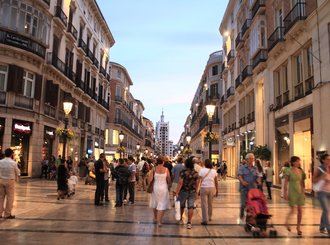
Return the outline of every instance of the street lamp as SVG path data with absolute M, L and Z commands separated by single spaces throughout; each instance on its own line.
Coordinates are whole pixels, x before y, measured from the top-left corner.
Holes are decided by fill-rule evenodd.
M 120 146 L 121 150 L 120 151 L 120 157 L 123 158 L 124 156 L 124 152 L 122 151 L 123 147 L 122 146 L 122 142 L 124 138 L 124 135 L 122 131 L 119 133 Z
M 187 155 L 189 158 L 190 153 L 189 155 L 190 149 L 190 144 L 191 138 L 190 134 L 187 134 L 186 138 L 187 144 Z
M 182 152 L 184 148 L 184 147 L 183 143 L 180 143 L 180 148 Z
M 65 114 L 64 121 L 64 130 L 65 134 L 63 136 L 63 144 L 62 157 L 64 160 L 65 162 L 66 155 L 65 157 L 66 153 L 67 135 L 68 132 L 67 131 L 68 121 L 69 123 L 68 117 L 72 109 L 73 105 L 73 103 L 68 99 L 70 98 L 66 98 L 63 102 L 63 109 Z
M 139 152 L 140 148 L 140 144 L 138 142 L 136 145 L 136 154 L 138 159 L 140 156 L 140 150 Z
M 209 128 L 209 132 L 211 135 L 212 129 L 212 123 L 213 117 L 215 110 L 215 105 L 209 104 L 207 105 L 206 106 L 206 111 L 208 116 Z M 211 162 L 212 160 L 212 143 L 211 141 L 207 142 L 209 143 L 209 158 Z

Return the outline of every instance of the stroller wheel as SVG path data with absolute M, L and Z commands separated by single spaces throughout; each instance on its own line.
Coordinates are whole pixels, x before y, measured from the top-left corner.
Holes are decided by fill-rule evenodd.
M 250 230 L 250 228 L 248 224 L 245 224 L 244 228 L 245 232 L 249 232 Z
M 254 238 L 259 238 L 260 236 L 260 231 L 253 231 L 252 234 Z

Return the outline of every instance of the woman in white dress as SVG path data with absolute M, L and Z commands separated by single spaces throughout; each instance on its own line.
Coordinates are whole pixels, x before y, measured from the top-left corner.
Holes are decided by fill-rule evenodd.
M 171 180 L 169 171 L 168 170 L 164 165 L 164 159 L 161 155 L 156 161 L 157 165 L 154 169 L 154 171 L 150 174 L 149 178 L 149 182 L 150 184 L 154 177 L 153 190 L 151 194 L 150 203 L 150 207 L 153 208 L 154 214 L 154 220 L 157 222 L 158 226 L 161 226 L 164 213 L 165 210 L 170 209 L 170 204 L 169 189 Z

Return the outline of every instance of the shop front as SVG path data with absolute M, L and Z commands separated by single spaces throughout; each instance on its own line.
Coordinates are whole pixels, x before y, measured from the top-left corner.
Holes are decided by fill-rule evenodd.
M 21 172 L 21 176 L 28 176 L 29 164 L 28 160 L 29 158 L 30 139 L 32 132 L 32 122 L 23 121 L 19 120 L 13 120 L 11 143 L 11 147 L 14 151 L 15 155 L 15 159 L 13 159 L 17 162 Z
M 307 192 L 312 192 L 312 171 L 314 167 L 312 163 L 313 155 L 313 144 L 312 139 L 313 135 L 312 120 L 313 120 L 312 115 L 312 105 L 303 109 L 293 112 L 294 133 L 293 138 L 294 143 L 293 154 L 300 157 L 301 161 L 301 168 L 306 172 L 305 188 Z
M 236 177 L 237 175 L 237 152 L 235 142 L 235 137 L 233 136 L 231 137 L 229 137 L 223 141 L 223 161 L 226 161 L 227 165 L 227 175 L 232 177 Z
M 57 129 L 46 126 L 44 128 L 44 142 L 42 148 L 42 159 L 44 159 L 44 157 L 48 157 L 47 158 L 53 155 L 53 144 L 55 137 L 56 130 Z

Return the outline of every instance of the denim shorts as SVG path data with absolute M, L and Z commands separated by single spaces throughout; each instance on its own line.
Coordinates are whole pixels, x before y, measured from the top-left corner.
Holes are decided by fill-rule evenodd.
M 178 199 L 180 200 L 180 204 L 181 208 L 185 208 L 186 201 L 187 201 L 188 209 L 190 209 L 194 208 L 195 199 L 196 193 L 195 191 L 191 192 L 189 192 L 181 191 L 179 194 Z

